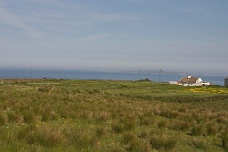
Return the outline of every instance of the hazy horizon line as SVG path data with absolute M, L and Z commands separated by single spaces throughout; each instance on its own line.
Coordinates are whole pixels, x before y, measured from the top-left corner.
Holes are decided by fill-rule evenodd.
M 228 75 L 228 72 L 226 72 L 218 70 L 204 70 L 204 71 L 199 69 L 193 70 L 195 69 L 189 69 L 182 70 L 184 69 L 165 68 L 123 68 L 112 68 L 114 67 L 107 68 L 109 67 L 104 68 L 84 67 L 48 67 L 30 66 L 0 66 L 0 71 L 1 69 L 8 70 L 26 70 L 27 68 L 28 72 L 30 70 L 54 70 L 65 71 L 63 70 L 70 71 L 85 71 L 104 72 L 120 72 L 143 73 L 147 73 L 160 74 L 158 73 L 167 74 L 172 74 L 191 75 L 219 75 L 223 76 Z

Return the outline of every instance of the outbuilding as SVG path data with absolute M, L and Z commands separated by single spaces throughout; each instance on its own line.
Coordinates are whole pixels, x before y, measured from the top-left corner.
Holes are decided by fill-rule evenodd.
M 224 86 L 228 87 L 228 78 L 227 76 L 224 80 Z

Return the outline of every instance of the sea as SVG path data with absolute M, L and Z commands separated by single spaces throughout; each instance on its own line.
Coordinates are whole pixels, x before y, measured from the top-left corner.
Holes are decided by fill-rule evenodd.
M 179 81 L 182 77 L 188 76 L 188 75 L 181 73 L 176 72 L 172 72 L 146 71 L 140 71 L 134 70 L 136 71 L 132 71 L 114 70 L 116 71 L 106 70 L 101 71 L 95 70 L 73 70 L 51 69 L 29 68 L 0 68 L 0 78 L 5 78 L 9 79 L 14 78 L 36 78 L 57 79 L 77 79 L 86 80 L 90 79 L 97 80 L 139 80 L 148 79 L 152 81 L 159 82 Z M 194 77 L 199 77 L 204 81 L 212 83 L 216 85 L 223 86 L 224 86 L 224 80 L 226 76 L 224 75 L 220 75 L 200 74 L 191 75 Z

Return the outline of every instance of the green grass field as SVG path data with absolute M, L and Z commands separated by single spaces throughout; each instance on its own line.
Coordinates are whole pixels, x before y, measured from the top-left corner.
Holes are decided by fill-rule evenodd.
M 186 87 L 146 81 L 116 81 L 94 80 L 51 80 L 25 79 L 17 80 L 11 79 L 3 80 L 0 80 L 0 151 L 30 151 L 37 152 L 46 151 L 50 152 L 63 151 L 69 152 L 73 151 L 88 152 L 86 151 L 112 152 L 133 151 L 137 152 L 162 151 L 189 152 L 202 151 L 206 151 L 210 152 L 219 151 L 223 152 L 228 151 L 228 88 L 216 86 L 198 87 Z

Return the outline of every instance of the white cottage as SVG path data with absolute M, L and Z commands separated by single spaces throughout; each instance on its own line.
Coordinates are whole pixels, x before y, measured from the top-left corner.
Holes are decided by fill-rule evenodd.
M 186 77 L 184 77 L 179 81 L 179 85 L 188 86 L 198 86 L 207 85 L 208 84 L 209 86 L 209 83 L 202 82 L 204 81 L 200 78 L 197 78 L 190 76 Z

